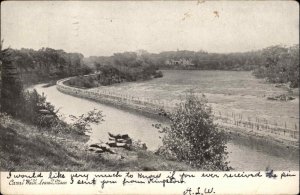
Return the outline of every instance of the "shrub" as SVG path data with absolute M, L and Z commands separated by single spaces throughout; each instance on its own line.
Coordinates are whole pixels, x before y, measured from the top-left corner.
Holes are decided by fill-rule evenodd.
M 52 104 L 46 101 L 46 96 L 38 94 L 36 90 L 35 89 L 31 91 L 25 91 L 23 92 L 22 101 L 20 108 L 18 108 L 19 118 L 36 125 L 44 127 L 49 127 L 53 125 L 53 123 L 57 122 L 58 118 L 56 114 L 57 112 Z
M 4 113 L 0 112 L 0 127 L 3 126 L 1 127 L 7 128 L 8 126 L 11 122 L 11 116 L 6 113 Z
M 70 86 L 72 86 L 82 88 L 90 88 L 97 87 L 97 84 L 94 83 L 95 79 L 94 76 L 77 76 L 79 77 L 75 77 L 68 80 L 63 83 Z
M 91 74 L 93 71 L 94 70 L 86 65 L 82 65 L 82 67 L 80 67 L 79 71 L 80 75 L 84 75 Z
M 186 101 L 179 104 L 173 113 L 163 112 L 163 115 L 171 122 L 170 127 L 161 127 L 161 125 L 156 125 L 157 128 L 161 129 L 164 134 L 162 141 L 164 146 L 160 149 L 160 153 L 164 153 L 166 156 L 175 158 L 176 160 L 185 162 L 195 167 L 210 170 L 230 170 L 231 168 L 226 161 L 227 156 L 226 145 L 227 139 L 225 133 L 219 130 L 213 122 L 213 118 L 211 109 L 208 105 L 204 95 L 201 99 L 197 97 L 191 93 L 192 94 L 187 95 Z
M 78 117 L 71 115 L 70 116 L 73 121 L 73 124 L 68 124 L 60 119 L 57 115 L 58 112 L 52 104 L 46 101 L 46 96 L 38 94 L 36 90 L 31 91 L 25 91 L 23 94 L 23 99 L 22 106 L 18 110 L 19 116 L 20 119 L 35 125 L 39 127 L 45 127 L 44 130 L 51 131 L 55 133 L 68 133 L 72 132 L 83 135 L 91 130 L 90 124 L 98 124 L 103 121 L 103 117 L 102 112 L 95 109 L 89 112 Z
M 95 109 L 91 111 L 90 110 L 87 114 L 83 114 L 78 117 L 74 116 L 75 115 L 70 115 L 71 119 L 74 122 L 70 125 L 80 134 L 84 134 L 90 132 L 91 128 L 90 124 L 100 124 L 103 120 L 104 122 L 103 118 L 102 111 L 97 111 L 99 110 Z
M 154 76 L 154 78 L 159 78 L 163 77 L 163 73 L 161 71 L 157 71 Z

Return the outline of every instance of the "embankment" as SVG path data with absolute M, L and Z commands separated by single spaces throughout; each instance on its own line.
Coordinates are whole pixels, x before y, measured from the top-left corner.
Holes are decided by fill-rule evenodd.
M 194 171 L 196 170 L 185 163 L 167 160 L 162 156 L 157 155 L 150 151 L 143 150 L 139 149 L 127 150 L 123 148 L 114 148 L 115 154 L 111 154 L 107 152 L 99 154 L 87 151 L 87 142 L 89 137 L 85 135 L 81 135 L 73 132 L 64 132 L 56 133 L 56 127 L 48 128 L 44 128 L 25 123 L 21 121 L 0 113 L 0 152 L 1 156 L 0 163 L 0 167 L 1 171 L 88 171 L 158 171 L 179 170 Z
M 142 114 L 153 118 L 160 119 L 159 112 L 162 107 L 151 104 L 138 100 L 134 101 L 126 98 L 118 97 L 113 95 L 95 92 L 84 89 L 72 87 L 65 85 L 64 82 L 70 78 L 66 78 L 68 79 L 64 79 L 57 81 L 56 87 L 60 92 L 77 97 L 83 98 L 95 101 L 100 103 L 105 104 L 119 108 L 128 110 Z
M 261 124 L 250 123 L 246 121 L 241 120 L 237 121 L 230 120 L 230 118 L 226 118 L 218 116 L 215 116 L 217 124 L 223 129 L 230 133 L 233 137 L 237 137 L 242 136 L 246 138 L 256 139 L 262 143 L 287 148 L 294 150 L 299 148 L 298 132 L 292 131 L 287 130 L 289 129 L 283 129 L 276 127 L 272 127 Z M 159 111 L 162 107 L 161 105 L 156 105 L 150 102 L 147 102 L 136 99 L 110 94 L 100 90 L 96 92 L 85 89 L 76 88 L 65 85 L 64 82 L 70 78 L 66 79 L 60 80 L 57 83 L 57 89 L 61 92 L 70 95 L 91 100 L 105 104 L 111 105 L 116 107 L 126 109 L 156 118 L 157 119 L 163 119 L 158 115 Z M 173 109 L 169 107 L 164 107 L 164 108 L 168 110 Z

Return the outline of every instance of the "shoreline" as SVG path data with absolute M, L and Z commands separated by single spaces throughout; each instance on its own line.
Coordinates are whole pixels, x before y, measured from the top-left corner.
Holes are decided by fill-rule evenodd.
M 123 110 L 128 111 L 132 113 L 141 115 L 158 120 L 159 122 L 163 122 L 167 121 L 158 115 L 159 111 L 157 108 L 143 105 L 132 104 L 132 102 L 125 101 L 121 99 L 117 99 L 114 97 L 96 93 L 91 91 L 73 87 L 68 86 L 62 83 L 70 78 L 68 78 L 57 81 L 56 89 L 65 94 L 94 101 Z M 292 151 L 294 154 L 295 150 L 298 154 L 299 142 L 294 140 L 282 139 L 282 137 L 271 135 L 265 132 L 249 130 L 245 128 L 233 126 L 231 125 L 225 124 L 221 122 L 218 126 L 230 135 L 231 139 L 245 139 L 243 138 L 249 139 L 253 139 L 259 142 L 264 145 L 268 145 L 284 149 L 285 150 Z

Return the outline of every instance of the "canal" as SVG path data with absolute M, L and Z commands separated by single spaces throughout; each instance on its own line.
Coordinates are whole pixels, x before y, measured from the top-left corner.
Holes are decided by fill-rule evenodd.
M 87 112 L 95 108 L 102 111 L 104 116 L 105 121 L 98 125 L 92 125 L 91 139 L 108 140 L 108 132 L 114 133 L 127 134 L 134 139 L 145 142 L 149 150 L 156 150 L 162 143 L 159 137 L 163 136 L 151 125 L 159 122 L 157 120 L 124 110 L 122 110 L 95 102 L 79 98 L 64 94 L 58 91 L 55 85 L 44 89 L 41 84 L 33 87 L 40 93 L 44 93 L 47 97 L 47 101 L 51 102 L 55 107 L 60 109 L 60 114 L 64 116 L 66 121 L 71 120 L 67 117 L 72 114 L 77 116 Z M 299 170 L 299 166 L 298 162 L 299 158 L 298 151 L 292 151 L 288 149 L 280 148 L 261 143 L 249 138 L 240 138 L 236 137 L 230 140 L 227 145 L 228 148 L 230 165 L 237 171 L 249 171 L 264 170 L 267 168 L 275 170 Z

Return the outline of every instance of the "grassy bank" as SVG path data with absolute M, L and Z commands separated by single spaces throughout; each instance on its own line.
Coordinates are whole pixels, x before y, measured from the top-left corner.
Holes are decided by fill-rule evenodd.
M 110 154 L 106 153 L 100 154 L 91 153 L 87 151 L 85 143 L 88 141 L 88 136 L 80 135 L 73 133 L 66 133 L 56 134 L 54 129 L 51 131 L 39 128 L 36 127 L 11 118 L 3 118 L 2 116 L 0 126 L 0 141 L 1 171 L 87 171 L 150 171 L 161 170 L 191 170 L 193 169 L 185 164 L 164 159 L 164 157 L 156 155 L 153 152 L 141 150 L 131 151 L 120 148 L 116 149 L 117 154 Z

